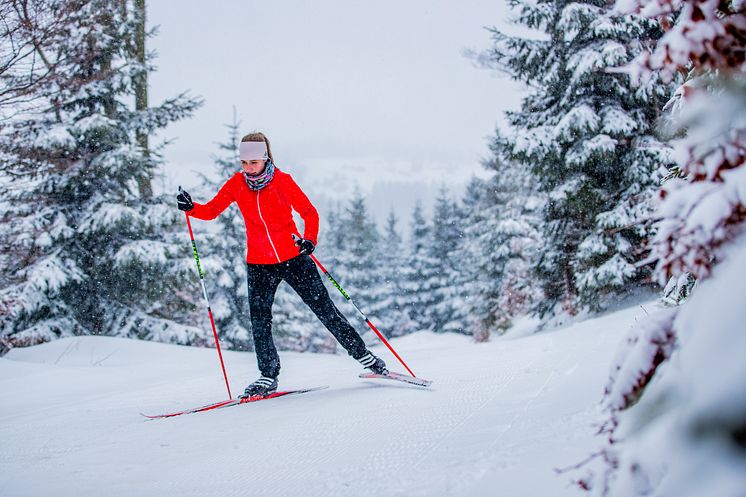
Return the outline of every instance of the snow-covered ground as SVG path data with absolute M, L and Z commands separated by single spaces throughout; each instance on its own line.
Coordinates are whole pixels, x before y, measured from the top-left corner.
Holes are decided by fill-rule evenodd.
M 557 497 L 583 494 L 554 470 L 581 461 L 599 442 L 593 438 L 593 426 L 612 357 L 625 331 L 646 312 L 636 306 L 560 329 L 527 336 L 519 332 L 485 344 L 474 344 L 465 336 L 420 333 L 392 341 L 416 374 L 435 381 L 429 390 L 392 382 L 357 379 L 361 367 L 348 356 L 284 353 L 280 389 L 329 385 L 327 390 L 208 412 L 148 421 L 138 413 L 160 413 L 221 400 L 227 396 L 215 351 L 114 338 L 79 337 L 12 351 L 0 361 L 0 496 L 110 497 L 125 496 L 384 496 Z M 257 376 L 254 354 L 231 352 L 224 353 L 234 395 Z M 382 347 L 376 349 L 392 367 L 396 361 Z

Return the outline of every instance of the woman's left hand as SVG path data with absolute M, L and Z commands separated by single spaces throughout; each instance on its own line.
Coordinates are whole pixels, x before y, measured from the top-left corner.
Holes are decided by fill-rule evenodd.
M 307 239 L 298 239 L 295 244 L 299 247 L 299 253 L 302 255 L 310 255 L 315 249 L 315 244 L 311 241 Z

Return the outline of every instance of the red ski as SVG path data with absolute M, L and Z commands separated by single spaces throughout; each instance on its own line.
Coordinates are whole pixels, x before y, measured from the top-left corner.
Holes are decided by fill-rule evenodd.
M 412 376 L 410 376 L 394 372 L 389 372 L 388 374 L 384 375 L 373 373 L 361 373 L 358 377 L 368 379 L 386 379 L 398 381 L 426 388 L 431 385 L 432 381 Z
M 245 398 L 240 398 L 222 401 L 198 407 L 171 413 L 155 415 L 148 415 L 141 413 L 141 415 L 149 419 L 156 419 L 173 417 L 181 415 L 201 412 L 228 407 L 236 405 L 266 400 L 284 396 L 309 392 L 328 388 L 328 386 L 322 386 L 318 387 L 275 392 L 265 396 L 260 396 Z

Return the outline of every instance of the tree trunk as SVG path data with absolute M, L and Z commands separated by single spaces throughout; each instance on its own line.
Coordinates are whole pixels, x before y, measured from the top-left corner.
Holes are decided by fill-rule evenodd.
M 146 51 L 145 47 L 146 27 L 146 5 L 145 0 L 135 0 L 134 2 L 137 25 L 135 37 L 135 50 L 137 61 L 144 66 L 146 62 Z M 135 76 L 134 86 L 135 88 L 135 107 L 136 111 L 145 111 L 148 107 L 148 91 L 147 70 L 143 70 Z M 147 174 L 141 176 L 138 183 L 140 193 L 142 198 L 149 198 L 153 196 L 152 185 L 152 176 L 149 171 Z M 138 145 L 142 148 L 144 156 L 148 158 L 150 154 L 149 150 L 148 135 L 145 133 L 138 132 L 136 137 Z

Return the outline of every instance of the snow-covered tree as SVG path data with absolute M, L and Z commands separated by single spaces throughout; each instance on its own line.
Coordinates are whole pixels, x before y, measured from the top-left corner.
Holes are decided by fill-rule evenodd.
M 463 274 L 460 280 L 468 286 L 463 288 L 464 320 L 468 332 L 473 336 L 476 341 L 487 341 L 494 328 L 495 319 L 491 315 L 491 310 L 498 309 L 493 304 L 497 301 L 498 289 L 491 284 L 497 279 L 491 271 L 493 267 L 488 260 L 495 247 L 488 247 L 488 251 L 484 251 L 483 241 L 491 228 L 486 222 L 488 216 L 484 208 L 489 205 L 486 199 L 488 191 L 486 181 L 473 176 L 466 188 L 461 204 L 461 210 L 464 225 L 463 229 L 464 235 L 461 245 L 462 260 L 461 265 Z
M 501 162 L 496 156 L 484 162 L 485 168 L 494 172 L 493 176 L 486 180 L 473 180 L 463 201 L 467 212 L 465 252 L 473 273 L 473 282 L 470 286 L 474 295 L 468 306 L 472 332 L 478 340 L 486 340 L 492 332 L 501 332 L 509 327 L 513 318 L 527 312 L 532 304 L 539 300 L 539 285 L 535 284 L 531 269 L 539 249 L 538 212 L 541 205 L 529 171 L 515 164 Z
M 374 322 L 380 324 L 387 296 L 382 267 L 381 241 L 376 227 L 368 212 L 362 193 L 358 189 L 344 210 L 339 204 L 333 205 L 327 217 L 327 223 L 320 232 L 320 242 L 314 254 L 333 275 L 346 291 Z M 287 285 L 281 284 L 275 300 L 273 326 L 278 337 L 278 346 L 288 349 L 321 352 L 334 352 L 339 346 L 333 337 Z M 365 333 L 369 328 L 359 328 L 354 311 L 345 298 L 322 276 L 323 280 L 332 299 L 341 311 L 359 332 Z M 381 331 L 388 334 L 386 327 L 380 326 Z
M 543 248 L 540 226 L 541 220 L 541 213 L 545 200 L 538 192 L 533 178 L 525 168 L 513 163 L 503 163 L 493 160 L 485 162 L 486 167 L 495 171 L 495 175 L 488 184 L 491 196 L 497 200 L 485 208 L 489 214 L 495 230 L 487 238 L 486 242 L 496 248 L 493 256 L 494 270 L 500 270 L 498 307 L 501 311 L 505 328 L 511 323 L 513 318 L 527 314 L 533 306 L 543 298 L 541 287 L 535 280 L 533 266 Z
M 661 219 L 651 247 L 658 281 L 699 278 L 693 294 L 679 307 L 659 311 L 633 329 L 613 365 L 605 399 L 606 415 L 602 432 L 606 438 L 593 469 L 580 483 L 598 496 L 675 495 L 685 497 L 705 494 L 720 497 L 742 494 L 746 484 L 743 462 L 746 458 L 746 405 L 742 383 L 746 372 L 741 351 L 746 347 L 743 268 L 746 263 L 746 58 L 746 7 L 745 3 L 690 0 L 617 1 L 620 13 L 637 13 L 658 19 L 668 30 L 656 46 L 641 55 L 625 69 L 640 83 L 659 76 L 670 79 L 683 72 L 689 75 L 670 104 L 677 138 L 673 142 L 678 169 L 682 175 L 663 184 L 658 214 Z
M 209 275 L 207 285 L 217 329 L 221 339 L 226 341 L 230 348 L 241 350 L 253 350 L 250 316 L 248 308 L 248 297 L 246 265 L 246 236 L 243 218 L 237 206 L 233 204 L 216 220 L 218 225 L 205 235 L 205 243 L 200 246 L 204 253 L 203 266 Z M 203 183 L 207 191 L 216 192 L 228 178 L 240 170 L 240 160 L 238 152 L 240 137 L 240 123 L 237 119 L 234 107 L 232 123 L 226 125 L 228 135 L 226 141 L 218 144 L 219 155 L 213 157 L 217 174 L 215 181 L 203 175 Z
M 433 271 L 436 263 L 431 254 L 431 228 L 425 219 L 421 203 L 417 201 L 413 210 L 408 243 L 407 258 L 402 274 L 402 281 L 404 293 L 402 301 L 406 312 L 410 320 L 415 326 L 417 330 L 426 329 L 432 329 L 432 324 L 428 318 L 428 310 L 434 303 L 434 298 L 431 287 Z
M 543 252 L 537 264 L 537 276 L 542 280 L 544 299 L 536 308 L 538 314 L 554 313 L 560 308 L 573 314 L 579 307 L 595 309 L 602 307 L 608 295 L 624 293 L 631 283 L 645 282 L 649 269 L 637 263 L 645 256 L 641 248 L 651 234 L 648 216 L 648 200 L 656 183 L 654 172 L 667 162 L 667 147 L 654 136 L 653 124 L 669 94 L 670 88 L 654 79 L 642 87 L 633 88 L 625 76 L 608 70 L 627 63 L 644 48 L 646 42 L 661 35 L 655 22 L 636 16 L 609 17 L 607 2 L 541 1 L 533 2 L 515 0 L 511 4 L 517 12 L 516 23 L 535 31 L 535 36 L 511 36 L 493 29 L 493 46 L 482 59 L 527 85 L 530 93 L 523 101 L 520 111 L 506 113 L 512 133 L 497 137 L 494 150 L 503 162 L 515 162 L 532 170 L 538 184 L 547 197 L 544 207 Z
M 315 253 L 319 257 L 325 261 L 324 266 L 337 267 L 339 263 L 339 255 L 343 246 L 344 234 L 342 215 L 343 215 L 340 203 L 335 203 L 331 205 L 327 216 L 325 228 L 320 229 L 320 241 Z
M 171 122 L 188 116 L 199 102 L 182 94 L 157 106 L 134 111 L 133 83 L 143 72 L 152 71 L 151 65 L 138 63 L 132 47 L 137 21 L 129 2 L 106 0 L 65 1 L 68 8 L 64 34 L 57 39 L 54 54 L 67 60 L 65 77 L 52 80 L 53 88 L 46 88 L 37 112 L 18 115 L 4 122 L 0 139 L 4 167 L 0 174 L 2 269 L 0 280 L 0 335 L 9 346 L 29 345 L 72 334 L 103 334 L 182 342 L 200 342 L 202 334 L 186 317 L 181 325 L 173 321 L 195 307 L 184 290 L 190 254 L 186 245 L 174 246 L 174 227 L 183 221 L 171 198 L 149 197 L 137 189 L 142 179 L 152 177 L 158 165 L 157 154 L 146 154 L 136 141 L 139 133 L 151 134 Z
M 381 255 L 382 247 L 380 234 L 368 210 L 365 198 L 357 188 L 338 221 L 336 240 L 338 246 L 334 247 L 336 267 L 327 267 L 351 297 L 375 323 L 380 319 L 381 303 L 386 298 L 381 269 Z
M 388 216 L 382 240 L 382 248 L 379 254 L 381 265 L 381 278 L 384 291 L 376 313 L 377 317 L 376 326 L 388 336 L 399 336 L 415 331 L 415 323 L 412 323 L 404 305 L 404 263 L 406 259 L 403 241 L 398 229 L 398 219 L 392 209 Z
M 344 213 L 339 203 L 334 203 L 327 214 L 326 223 L 320 227 L 320 240 L 314 254 L 335 277 L 340 279 L 344 277 L 342 262 L 344 260 L 343 251 L 345 232 L 345 226 Z M 329 353 L 337 349 L 336 341 L 326 342 L 330 335 L 326 330 L 317 327 L 312 338 L 304 340 L 304 343 L 316 343 L 318 349 Z M 323 281 L 332 300 L 354 326 L 356 325 L 349 312 L 348 303 L 326 277 L 322 276 Z M 314 317 L 307 322 L 316 324 L 318 320 Z M 295 311 L 288 309 L 286 312 L 288 317 Z M 281 301 L 291 299 L 279 296 Z
M 460 260 L 463 229 L 457 204 L 451 199 L 447 189 L 442 187 L 435 201 L 433 212 L 433 218 L 428 251 L 432 265 L 429 271 L 429 280 L 426 285 L 430 292 L 430 303 L 426 310 L 426 318 L 429 323 L 428 327 L 438 332 L 466 332 L 466 326 L 462 319 L 463 317 L 460 287 L 461 264 Z

